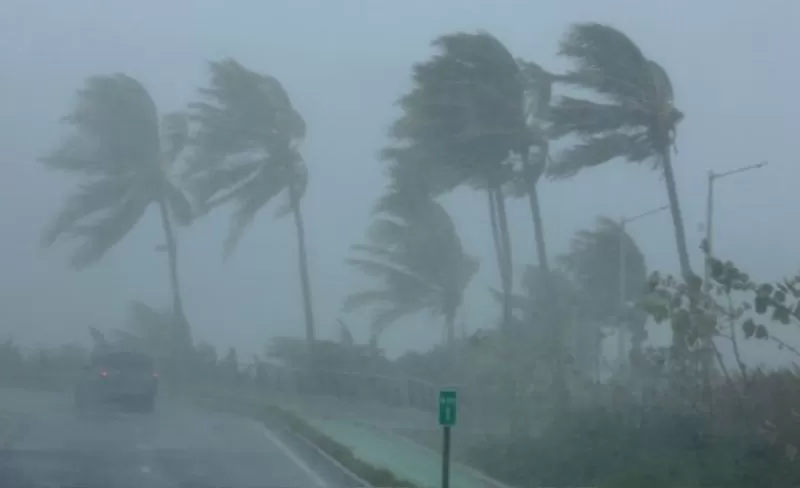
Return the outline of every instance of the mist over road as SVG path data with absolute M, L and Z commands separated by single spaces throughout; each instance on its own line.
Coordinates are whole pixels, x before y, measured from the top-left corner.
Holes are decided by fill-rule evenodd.
M 23 424 L 0 459 L 0 485 L 10 488 L 36 486 L 78 486 L 90 488 L 222 486 L 234 488 L 257 487 L 282 488 L 336 486 L 325 479 L 278 436 L 256 421 L 224 414 L 206 412 L 161 399 L 155 413 L 150 415 L 111 410 L 84 417 L 77 416 L 67 395 L 45 395 L 22 399 L 16 396 L 17 406 L 25 406 Z M 3 399 L 15 397 L 7 390 L 0 390 Z

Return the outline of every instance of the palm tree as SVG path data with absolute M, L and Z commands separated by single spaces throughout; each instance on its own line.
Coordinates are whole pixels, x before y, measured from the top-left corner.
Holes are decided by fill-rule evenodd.
M 423 311 L 428 311 L 444 319 L 447 345 L 455 342 L 455 319 L 466 288 L 478 269 L 478 261 L 464 252 L 452 220 L 441 205 L 417 188 L 400 189 L 396 187 L 380 199 L 376 207 L 377 220 L 372 223 L 369 232 L 369 243 L 353 246 L 354 256 L 346 261 L 365 273 L 378 279 L 380 284 L 378 288 L 351 294 L 345 301 L 344 310 L 349 312 L 361 308 L 370 308 L 374 310 L 371 322 L 371 330 L 377 336 L 388 326 L 405 316 Z
M 75 132 L 50 155 L 41 159 L 48 167 L 81 175 L 85 180 L 78 192 L 71 196 L 43 235 L 42 244 L 48 247 L 61 238 L 77 239 L 80 243 L 71 260 L 75 268 L 82 269 L 96 262 L 124 238 L 138 223 L 152 204 L 157 205 L 166 242 L 172 298 L 174 346 L 183 348 L 191 345 L 191 335 L 184 311 L 177 265 L 177 248 L 174 225 L 187 224 L 192 220 L 192 205 L 174 179 L 172 172 L 188 136 L 188 123 L 182 114 L 167 114 L 160 125 L 155 104 L 146 90 L 138 81 L 124 74 L 89 77 L 84 86 L 77 94 L 77 106 L 65 119 Z
M 191 161 L 188 176 L 195 194 L 206 210 L 228 202 L 235 205 L 230 233 L 225 243 L 226 256 L 233 251 L 243 233 L 259 211 L 283 192 L 287 201 L 278 210 L 278 216 L 293 215 L 297 239 L 299 267 L 307 343 L 311 346 L 315 338 L 315 329 L 303 218 L 300 202 L 305 193 L 308 180 L 307 167 L 298 149 L 306 134 L 305 122 L 292 105 L 288 95 L 278 80 L 271 76 L 250 71 L 233 59 L 209 63 L 211 74 L 210 87 L 200 91 L 206 101 L 192 104 L 193 116 L 199 127 L 194 142 L 196 151 Z
M 630 38 L 614 28 L 595 23 L 573 25 L 562 43 L 560 53 L 576 62 L 576 69 L 562 78 L 565 82 L 590 90 L 596 96 L 594 100 L 564 96 L 550 111 L 555 136 L 573 135 L 579 137 L 580 142 L 565 151 L 549 169 L 549 176 L 556 178 L 569 177 L 583 169 L 605 163 L 618 157 L 637 163 L 649 160 L 664 173 L 682 274 L 689 284 L 695 281 L 690 264 L 671 156 L 674 145 L 677 125 L 683 118 L 683 113 L 674 106 L 672 85 L 666 71 L 657 63 L 647 58 Z
M 527 195 L 533 221 L 537 255 L 540 270 L 544 274 L 545 286 L 550 267 L 547 255 L 542 218 L 537 185 L 546 168 L 549 157 L 549 122 L 553 83 L 562 77 L 548 72 L 535 63 L 519 59 L 518 63 L 525 90 L 525 101 L 524 110 L 530 146 L 519 153 L 522 160 L 522 176 L 521 180 L 524 184 L 521 193 Z M 542 291 L 547 293 L 548 285 Z
M 382 153 L 392 164 L 392 174 L 402 173 L 404 166 L 435 179 L 439 191 L 443 192 L 465 183 L 486 191 L 496 252 L 503 286 L 503 321 L 505 328 L 511 324 L 512 262 L 505 198 L 500 188 L 511 176 L 510 154 L 528 151 L 529 140 L 524 111 L 524 85 L 517 62 L 502 43 L 488 33 L 456 33 L 437 38 L 432 44 L 440 50 L 431 60 L 413 66 L 413 89 L 398 102 L 404 113 L 389 131 L 394 143 Z
M 590 230 L 581 230 L 572 238 L 569 251 L 558 259 L 559 263 L 577 284 L 586 298 L 583 305 L 592 320 L 600 322 L 616 321 L 620 327 L 627 325 L 632 332 L 633 351 L 639 353 L 646 337 L 645 332 L 646 315 L 636 307 L 628 307 L 623 305 L 630 301 L 638 301 L 644 292 L 647 282 L 647 270 L 644 256 L 634 239 L 626 232 L 618 222 L 606 217 L 599 217 L 595 228 Z M 623 268 L 620 259 L 623 252 L 625 279 L 624 293 L 620 285 Z

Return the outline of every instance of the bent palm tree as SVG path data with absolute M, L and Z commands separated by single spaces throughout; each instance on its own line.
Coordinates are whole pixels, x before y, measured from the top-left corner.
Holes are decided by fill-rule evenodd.
M 674 105 L 672 85 L 666 71 L 657 63 L 645 57 L 633 41 L 621 32 L 611 27 L 594 23 L 573 25 L 561 45 L 561 54 L 570 58 L 576 63 L 576 69 L 561 80 L 585 88 L 599 96 L 598 101 L 564 96 L 550 111 L 556 137 L 571 134 L 580 137 L 580 143 L 567 149 L 549 169 L 549 176 L 556 178 L 570 177 L 582 169 L 605 163 L 616 158 L 624 158 L 631 162 L 653 161 L 656 167 L 663 171 L 672 216 L 681 271 L 688 283 L 695 281 L 690 264 L 671 156 L 677 126 L 684 116 Z
M 172 293 L 174 346 L 184 348 L 191 345 L 191 333 L 184 313 L 177 266 L 177 247 L 173 225 L 190 223 L 192 216 L 191 204 L 170 174 L 188 136 L 188 124 L 181 114 L 166 115 L 160 127 L 155 104 L 143 86 L 136 80 L 123 74 L 90 77 L 77 95 L 78 105 L 65 119 L 76 131 L 50 155 L 41 159 L 47 166 L 59 170 L 80 174 L 86 181 L 77 193 L 70 197 L 42 238 L 43 245 L 49 246 L 61 238 L 75 239 L 81 242 L 72 258 L 73 267 L 82 269 L 100 259 L 132 230 L 154 203 L 158 208 L 165 237 Z
M 306 133 L 305 122 L 292 105 L 287 93 L 276 78 L 248 70 L 233 59 L 210 63 L 211 79 L 210 87 L 200 91 L 207 101 L 192 104 L 193 118 L 198 124 L 198 131 L 194 141 L 196 152 L 190 163 L 188 174 L 195 195 L 206 209 L 230 202 L 236 206 L 232 217 L 231 231 L 225 243 L 226 255 L 233 251 L 242 235 L 259 211 L 280 194 L 285 192 L 287 201 L 278 211 L 278 216 L 293 214 L 298 245 L 299 266 L 306 336 L 309 346 L 315 339 L 315 329 L 310 282 L 306 250 L 305 231 L 300 204 L 308 183 L 307 168 L 298 148 Z
M 470 34 L 458 33 L 439 37 L 432 44 L 441 50 L 431 60 L 413 66 L 413 89 L 398 102 L 404 113 L 394 124 L 390 133 L 394 142 L 382 155 L 392 163 L 392 174 L 403 173 L 404 166 L 436 178 L 435 184 L 440 191 L 446 191 L 465 183 L 487 191 L 494 240 L 504 293 L 503 322 L 505 327 L 510 327 L 512 286 L 511 251 L 505 202 L 501 187 L 511 176 L 510 154 L 527 148 L 527 135 L 523 110 L 524 102 L 523 86 L 517 63 L 502 43 L 487 33 Z
M 647 282 L 647 270 L 644 256 L 634 239 L 623 229 L 619 223 L 605 217 L 599 217 L 595 229 L 578 231 L 571 240 L 569 252 L 559 257 L 560 264 L 578 284 L 583 294 L 588 298 L 583 302 L 590 317 L 594 320 L 604 322 L 611 320 L 627 325 L 632 332 L 633 352 L 638 354 L 646 337 L 645 330 L 646 315 L 636 307 L 623 306 L 630 301 L 638 301 L 645 289 Z M 619 285 L 624 278 L 624 288 Z M 624 267 L 621 262 L 620 258 L 624 259 Z
M 404 316 L 427 310 L 436 315 L 443 317 L 447 343 L 452 344 L 455 339 L 455 318 L 462 301 L 464 292 L 478 268 L 478 261 L 464 252 L 453 222 L 443 207 L 432 199 L 416 192 L 410 193 L 395 190 L 383 197 L 375 208 L 379 218 L 371 224 L 368 244 L 352 246 L 355 256 L 346 261 L 364 273 L 379 279 L 379 288 L 352 294 L 345 300 L 344 311 L 367 307 L 374 310 L 371 322 L 371 330 L 377 336 L 388 326 Z

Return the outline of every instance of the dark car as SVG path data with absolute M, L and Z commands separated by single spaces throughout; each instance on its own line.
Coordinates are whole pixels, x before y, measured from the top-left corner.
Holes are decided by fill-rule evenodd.
M 93 355 L 90 364 L 84 368 L 75 388 L 75 401 L 77 409 L 81 412 L 97 407 L 114 404 L 137 411 L 149 413 L 153 411 L 158 390 L 158 375 L 154 367 L 154 360 L 147 355 L 135 352 L 106 352 Z

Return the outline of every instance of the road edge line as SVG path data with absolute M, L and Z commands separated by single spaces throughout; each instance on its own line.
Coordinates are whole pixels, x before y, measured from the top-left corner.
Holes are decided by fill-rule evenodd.
M 315 471 L 304 461 L 271 430 L 266 425 L 262 424 L 263 432 L 266 437 L 282 451 L 303 471 L 313 480 L 315 484 L 321 488 L 328 488 L 329 486 L 319 474 Z
M 305 444 L 312 448 L 325 459 L 346 475 L 351 478 L 359 484 L 359 487 L 368 488 L 374 488 L 374 486 L 354 473 L 340 462 L 326 452 L 306 437 L 299 433 L 293 431 L 292 434 Z

